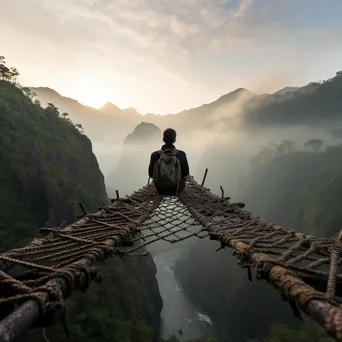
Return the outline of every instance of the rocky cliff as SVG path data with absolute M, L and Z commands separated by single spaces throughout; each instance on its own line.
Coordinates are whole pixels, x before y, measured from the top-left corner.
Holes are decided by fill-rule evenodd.
M 69 120 L 67 114 L 60 114 L 57 108 L 52 104 L 43 109 L 39 102 L 33 103 L 30 98 L 30 93 L 26 91 L 26 95 L 18 86 L 6 81 L 0 81 L 0 241 L 2 250 L 22 245 L 37 234 L 37 229 L 48 224 L 52 226 L 60 225 L 64 221 L 68 223 L 74 220 L 78 211 L 77 203 L 82 202 L 88 211 L 92 211 L 108 200 L 105 189 L 104 178 L 100 170 L 89 139 L 82 132 L 82 127 Z M 152 258 L 142 258 L 130 259 L 125 262 L 118 258 L 113 258 L 100 268 L 104 278 L 103 285 L 94 284 L 85 294 L 78 293 L 67 303 L 68 321 L 73 341 L 91 342 L 112 341 L 157 341 L 159 336 L 159 321 L 162 302 L 155 276 L 156 270 Z M 62 328 L 57 325 L 46 330 L 50 339 L 56 341 L 65 339 Z M 41 331 L 34 330 L 23 337 L 22 341 L 44 341 Z

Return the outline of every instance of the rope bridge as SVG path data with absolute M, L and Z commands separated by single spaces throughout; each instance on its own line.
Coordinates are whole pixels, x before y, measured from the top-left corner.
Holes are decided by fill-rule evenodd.
M 248 278 L 252 280 L 251 266 L 256 269 L 256 279 L 264 279 L 275 287 L 290 304 L 296 316 L 300 318 L 300 310 L 309 315 L 324 327 L 328 333 L 338 341 L 342 341 L 342 311 L 340 297 L 342 295 L 341 248 L 339 241 L 335 239 L 313 237 L 266 221 L 243 209 L 243 203 L 230 203 L 229 197 L 216 196 L 190 178 L 185 190 L 177 197 L 163 197 L 155 192 L 153 185 L 148 185 L 124 198 L 118 198 L 109 206 L 101 208 L 97 213 L 88 214 L 83 207 L 83 213 L 79 220 L 69 226 L 54 228 L 40 228 L 40 235 L 24 247 L 11 250 L 0 255 L 0 342 L 13 340 L 29 327 L 45 327 L 53 324 L 60 319 L 68 333 L 65 321 L 65 301 L 77 290 L 85 291 L 92 281 L 101 282 L 101 275 L 94 265 L 98 261 L 103 260 L 112 255 L 146 255 L 146 246 L 157 241 L 164 241 L 174 243 L 193 237 L 208 238 L 219 241 L 221 245 L 218 250 L 227 247 L 232 248 L 239 261 L 240 266 L 247 269 Z

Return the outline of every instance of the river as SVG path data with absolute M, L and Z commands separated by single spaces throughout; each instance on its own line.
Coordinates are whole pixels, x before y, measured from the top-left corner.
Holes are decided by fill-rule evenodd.
M 162 204 L 155 211 L 155 215 L 150 218 L 148 222 L 151 231 L 155 232 L 155 237 L 145 233 L 145 241 L 153 242 L 146 247 L 152 255 L 157 268 L 157 277 L 160 293 L 163 300 L 163 309 L 161 313 L 161 338 L 166 339 L 175 334 L 180 341 L 187 341 L 191 339 L 195 339 L 213 337 L 218 338 L 218 334 L 210 317 L 196 308 L 182 289 L 180 282 L 176 278 L 173 270 L 177 259 L 180 255 L 183 249 L 188 248 L 197 240 L 195 236 L 190 237 L 191 233 L 199 233 L 201 227 L 195 225 L 189 226 L 190 222 L 195 223 L 193 219 L 181 202 L 173 197 L 170 197 L 163 200 Z M 160 241 L 154 241 L 156 236 L 160 237 Z M 219 341 L 226 342 L 221 337 Z M 180 328 L 183 334 L 178 333 Z M 170 233 L 175 232 L 171 238 Z M 183 227 L 184 229 L 178 230 Z
M 183 246 L 173 245 L 171 249 L 167 248 L 163 251 L 157 247 L 165 246 L 164 242 L 159 246 L 157 242 L 154 247 L 158 248 L 152 254 L 157 268 L 157 278 L 162 299 L 163 299 L 163 309 L 161 313 L 161 338 L 166 339 L 175 334 L 180 341 L 185 341 L 198 338 L 217 337 L 217 333 L 210 318 L 205 314 L 198 311 L 183 291 L 179 282 L 175 277 L 173 269 L 175 262 L 182 250 Z M 178 329 L 182 329 L 183 333 L 179 334 Z

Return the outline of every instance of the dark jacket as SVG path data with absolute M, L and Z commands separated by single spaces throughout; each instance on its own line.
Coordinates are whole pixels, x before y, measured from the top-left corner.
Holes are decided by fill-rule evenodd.
M 178 150 L 177 157 L 179 160 L 181 168 L 182 180 L 181 189 L 179 190 L 183 190 L 185 186 L 185 179 L 189 174 L 189 167 L 186 154 L 183 150 Z M 156 151 L 151 154 L 151 156 L 148 171 L 150 179 L 151 178 L 153 178 L 153 171 L 155 163 L 157 162 L 160 157 L 160 152 Z M 162 145 L 161 150 L 171 149 L 174 150 L 176 146 L 172 145 Z M 167 192 L 173 193 L 177 189 L 171 189 Z

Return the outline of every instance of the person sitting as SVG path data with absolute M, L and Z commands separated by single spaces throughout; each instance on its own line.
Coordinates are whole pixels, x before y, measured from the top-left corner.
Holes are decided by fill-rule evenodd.
M 184 151 L 176 149 L 174 145 L 176 138 L 176 131 L 170 127 L 164 131 L 163 136 L 164 145 L 162 146 L 160 150 L 156 151 L 151 154 L 148 171 L 150 179 L 152 178 L 157 191 L 162 194 L 167 195 L 176 195 L 185 189 L 185 182 L 186 178 L 189 174 L 189 167 L 187 157 Z

